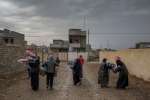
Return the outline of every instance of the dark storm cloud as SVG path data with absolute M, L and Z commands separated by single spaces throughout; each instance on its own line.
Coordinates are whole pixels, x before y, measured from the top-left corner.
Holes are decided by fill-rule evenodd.
M 70 16 L 78 16 L 78 14 L 82 14 L 80 13 L 86 14 L 90 16 L 97 17 L 104 16 L 105 14 L 108 15 L 113 15 L 125 13 L 130 12 L 134 13 L 135 10 L 135 13 L 139 11 L 139 13 L 146 10 L 150 10 L 150 1 L 148 0 L 110 0 L 112 1 L 108 0 L 41 0 L 9 0 L 12 1 L 16 4 L 21 8 L 33 6 L 35 6 L 37 10 L 36 10 L 39 15 L 44 16 L 53 17 L 57 17 L 62 18 Z
M 86 18 L 86 28 L 90 28 L 91 34 L 96 37 L 97 36 L 93 34 L 113 34 L 115 35 L 116 33 L 121 35 L 123 34 L 127 34 L 128 35 L 132 33 L 132 34 L 139 35 L 146 35 L 150 34 L 150 19 L 149 21 L 150 13 L 150 0 L 0 0 L 0 12 L 1 10 L 0 19 L 0 23 L 1 21 L 0 27 L 4 27 L 17 30 L 22 32 L 24 33 L 38 35 L 56 34 L 60 34 L 60 38 L 67 38 L 67 36 L 63 34 L 67 34 L 68 28 L 74 27 L 77 28 L 83 28 L 83 21 L 84 15 Z M 35 40 L 37 39 L 31 39 L 30 37 L 30 41 Z M 52 39 L 53 37 L 49 38 Z M 144 37 L 143 40 L 144 42 Z

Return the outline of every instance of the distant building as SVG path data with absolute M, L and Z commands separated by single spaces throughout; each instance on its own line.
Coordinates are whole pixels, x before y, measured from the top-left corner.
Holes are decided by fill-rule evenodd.
M 139 42 L 141 43 L 137 43 L 136 46 L 137 50 L 139 48 L 150 48 L 150 42 Z
M 26 45 L 26 41 L 24 39 L 24 34 L 19 33 L 17 32 L 11 31 L 7 29 L 3 29 L 5 30 L 0 30 L 0 45 L 13 46 L 25 46 Z
M 54 52 L 68 52 L 69 46 L 69 42 L 64 40 L 53 40 L 53 44 L 50 44 L 50 49 Z
M 86 51 L 91 51 L 92 49 L 91 45 L 89 44 L 87 44 L 86 47 Z
M 79 51 L 84 52 L 86 51 L 86 45 L 87 47 L 86 42 L 86 31 L 82 31 L 81 29 L 69 29 L 69 47 L 71 51 L 76 51 L 81 52 Z
M 19 67 L 23 65 L 20 65 L 18 62 L 17 64 L 17 60 L 21 58 L 24 55 L 25 51 L 25 47 L 27 43 L 24 38 L 24 35 L 20 33 L 8 30 L 9 29 L 3 29 L 5 30 L 0 30 L 0 58 L 1 56 L 0 65 L 0 73 L 4 71 L 5 72 L 16 72 L 16 71 L 21 69 L 24 67 Z
M 27 44 L 26 49 L 32 49 L 35 53 L 39 53 L 40 52 L 41 53 L 43 49 L 44 52 L 44 48 L 49 48 L 45 46 L 38 46 L 35 44 L 30 44 L 32 45 L 28 45 Z

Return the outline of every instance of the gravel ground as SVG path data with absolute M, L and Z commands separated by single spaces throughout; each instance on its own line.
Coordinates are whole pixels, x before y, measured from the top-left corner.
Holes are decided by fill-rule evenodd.
M 41 76 L 40 77 L 40 87 L 39 91 L 34 92 L 30 87 L 30 81 L 27 79 L 25 74 L 23 74 L 18 77 L 18 74 L 16 78 L 15 77 L 16 82 L 15 82 L 9 86 L 9 87 L 2 91 L 0 91 L 1 95 L 0 96 L 0 100 L 150 100 L 150 83 L 147 83 L 141 80 L 134 77 L 130 76 L 130 85 L 128 89 L 124 90 L 119 90 L 115 89 L 115 84 L 117 79 L 117 75 L 112 73 L 111 72 L 110 79 L 110 88 L 102 89 L 100 87 L 97 83 L 97 78 L 98 64 L 94 63 L 90 63 L 92 64 L 86 64 L 84 67 L 84 77 L 81 86 L 74 86 L 72 82 L 72 74 L 71 69 L 65 64 L 61 64 L 63 65 L 58 68 L 58 74 L 56 78 L 55 79 L 54 90 L 47 90 L 46 88 L 45 81 L 45 77 Z

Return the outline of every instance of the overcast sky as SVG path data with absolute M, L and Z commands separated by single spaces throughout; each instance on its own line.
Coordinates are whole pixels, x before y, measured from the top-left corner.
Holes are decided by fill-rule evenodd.
M 104 47 L 119 48 L 126 48 L 133 47 L 136 42 L 145 41 L 150 42 L 150 0 L 0 0 L 0 28 L 8 28 L 12 30 L 24 33 L 27 36 L 42 36 L 40 37 L 26 37 L 26 40 L 30 43 L 35 43 L 39 45 L 44 44 L 48 45 L 54 39 L 66 39 L 67 41 L 68 35 L 68 28 L 81 28 L 90 29 L 90 42 L 94 48 Z M 84 15 L 86 20 L 86 27 L 83 26 L 84 20 Z

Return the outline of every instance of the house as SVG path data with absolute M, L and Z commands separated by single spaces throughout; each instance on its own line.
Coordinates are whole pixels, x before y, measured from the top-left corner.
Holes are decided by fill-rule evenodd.
M 19 33 L 17 32 L 11 31 L 7 29 L 3 29 L 5 30 L 0 30 L 0 58 L 1 56 L 0 65 L 0 72 L 6 71 L 9 72 L 9 71 L 12 72 L 22 69 L 24 67 L 19 67 L 22 66 L 18 63 L 17 62 L 18 59 L 24 55 L 26 42 L 24 38 L 24 34 Z
M 50 49 L 54 52 L 68 52 L 69 46 L 69 42 L 64 40 L 53 40 L 53 44 L 50 44 Z
M 81 29 L 69 29 L 69 45 L 70 51 L 74 51 L 77 52 L 75 51 L 80 52 L 85 52 L 86 50 L 86 31 L 82 31 Z
M 137 50 L 139 48 L 150 48 L 150 42 L 139 42 L 141 43 L 137 43 L 136 46 Z
M 11 46 L 25 46 L 26 42 L 24 38 L 24 34 L 22 34 L 17 32 L 11 31 L 7 29 L 3 29 L 5 30 L 0 30 L 0 45 Z

